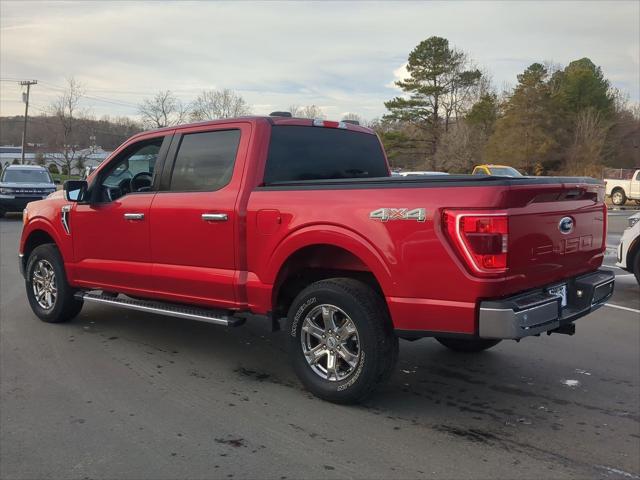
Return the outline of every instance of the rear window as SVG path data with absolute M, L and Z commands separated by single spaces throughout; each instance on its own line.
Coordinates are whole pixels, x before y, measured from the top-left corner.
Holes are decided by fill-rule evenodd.
M 515 169 L 511 167 L 490 167 L 491 173 L 492 175 L 501 176 L 523 176 L 520 172 Z
M 287 181 L 355 178 L 388 177 L 389 173 L 382 148 L 375 135 L 339 129 L 301 126 L 273 126 L 264 178 L 264 184 Z
M 53 183 L 47 171 L 43 169 L 6 169 L 3 176 L 2 181 L 9 183 Z

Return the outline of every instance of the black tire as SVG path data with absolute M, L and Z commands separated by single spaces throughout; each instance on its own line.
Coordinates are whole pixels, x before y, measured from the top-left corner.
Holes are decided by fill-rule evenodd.
M 398 338 L 395 336 L 386 306 L 381 296 L 365 283 L 350 278 L 336 278 L 314 282 L 297 295 L 289 310 L 287 328 L 289 339 L 289 352 L 295 372 L 305 387 L 316 396 L 328 401 L 341 404 L 354 404 L 362 401 L 374 391 L 376 387 L 390 377 L 397 361 L 398 353 Z M 303 324 L 311 314 L 323 305 L 335 306 L 343 314 L 342 321 L 349 317 L 355 326 L 357 337 L 351 337 L 359 352 L 359 356 L 350 367 L 346 361 L 339 358 L 340 345 L 334 350 L 338 363 L 347 367 L 346 377 L 330 379 L 324 378 L 314 370 L 307 360 L 303 348 Z M 328 349 L 329 341 L 328 337 L 324 348 Z
M 50 323 L 58 323 L 68 321 L 77 316 L 82 308 L 83 302 L 74 298 L 75 290 L 68 284 L 61 255 L 54 244 L 45 244 L 37 247 L 32 251 L 27 262 L 25 283 L 28 300 L 33 311 L 42 321 Z M 34 291 L 34 271 L 38 265 L 49 265 L 53 270 L 54 276 L 51 284 L 55 286 L 57 292 L 50 308 L 44 308 L 39 302 Z
M 488 349 L 496 345 L 502 341 L 499 339 L 468 339 L 456 338 L 436 337 L 437 341 L 449 349 L 457 352 L 472 353 L 480 352 Z
M 622 206 L 626 204 L 627 200 L 626 194 L 625 194 L 624 190 L 617 188 L 619 189 L 614 189 L 611 194 L 611 200 L 614 205 L 618 206 Z
M 635 254 L 632 265 L 631 267 L 636 279 L 637 282 L 640 286 L 640 248 L 638 248 Z
M 4 209 L 0 208 L 0 219 L 3 218 L 4 218 L 6 211 Z

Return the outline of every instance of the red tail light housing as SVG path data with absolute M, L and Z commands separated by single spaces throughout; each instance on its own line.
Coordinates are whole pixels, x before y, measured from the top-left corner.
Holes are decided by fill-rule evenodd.
M 505 273 L 508 269 L 508 217 L 506 213 L 463 212 L 452 210 L 445 210 L 443 217 L 444 228 L 450 240 L 460 256 L 464 259 L 469 268 L 476 274 L 496 274 Z

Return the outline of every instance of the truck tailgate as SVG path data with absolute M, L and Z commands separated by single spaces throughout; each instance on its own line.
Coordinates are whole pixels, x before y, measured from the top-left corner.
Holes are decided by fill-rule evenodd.
M 506 205 L 509 205 L 509 275 L 511 279 L 507 287 L 510 293 L 526 288 L 541 286 L 596 269 L 600 266 L 606 246 L 606 208 L 603 202 L 603 190 L 602 185 L 576 183 L 572 184 L 512 186 L 507 193 Z

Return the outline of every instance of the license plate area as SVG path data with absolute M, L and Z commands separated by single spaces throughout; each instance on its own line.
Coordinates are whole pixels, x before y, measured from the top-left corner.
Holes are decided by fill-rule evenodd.
M 550 287 L 546 290 L 548 294 L 553 295 L 560 297 L 561 301 L 561 308 L 567 307 L 567 284 L 563 284 Z

